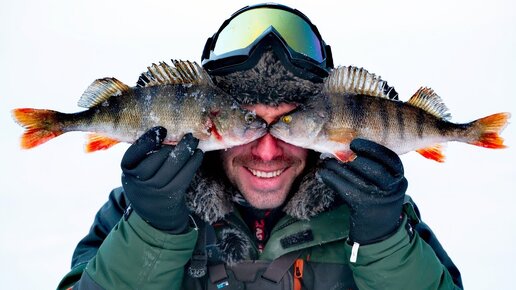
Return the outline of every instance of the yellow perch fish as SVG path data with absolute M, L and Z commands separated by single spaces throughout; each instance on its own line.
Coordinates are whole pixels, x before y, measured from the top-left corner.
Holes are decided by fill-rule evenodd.
M 158 125 L 166 128 L 168 133 L 164 141 L 167 144 L 176 144 L 184 134 L 191 133 L 200 140 L 198 148 L 204 151 L 218 150 L 248 143 L 266 134 L 268 125 L 253 112 L 240 108 L 230 96 L 214 86 L 208 74 L 195 63 L 187 61 L 174 61 L 172 66 L 162 62 L 158 65 L 154 64 L 140 76 L 137 87 L 130 87 L 114 78 L 98 79 L 90 85 L 79 100 L 79 106 L 87 108 L 85 111 L 67 114 L 51 110 L 24 108 L 14 109 L 13 114 L 16 121 L 27 129 L 20 140 L 22 148 L 32 148 L 64 133 L 72 131 L 82 131 L 91 132 L 86 148 L 87 152 L 106 149 L 120 142 L 133 142 L 147 130 Z
M 421 88 L 406 102 L 393 99 L 390 94 L 393 90 L 385 81 L 361 68 L 351 67 L 339 67 L 333 71 L 325 81 L 323 90 L 320 96 L 316 97 L 309 103 L 296 108 L 293 112 L 285 115 L 270 128 L 270 133 L 277 138 L 291 144 L 320 152 L 324 155 L 331 155 L 344 162 L 354 160 L 354 155 L 348 146 L 353 139 L 360 138 L 371 140 L 387 147 L 398 154 L 403 154 L 414 150 L 425 157 L 440 162 L 444 161 L 441 143 L 452 141 L 458 141 L 492 149 L 505 148 L 503 140 L 499 135 L 507 124 L 511 113 L 498 113 L 464 124 L 457 124 L 448 121 L 451 117 L 440 97 L 428 88 Z

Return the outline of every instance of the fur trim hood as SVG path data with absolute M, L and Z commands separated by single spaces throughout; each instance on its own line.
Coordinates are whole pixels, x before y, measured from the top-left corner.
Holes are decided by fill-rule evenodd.
M 237 189 L 230 184 L 220 168 L 214 168 L 213 164 L 220 164 L 219 154 L 215 151 L 205 153 L 203 164 L 194 177 L 187 195 L 187 203 L 190 209 L 199 218 L 210 225 L 222 219 L 235 210 L 235 203 L 233 199 L 238 193 Z M 316 175 L 316 165 L 319 154 L 312 153 L 303 175 L 299 177 L 294 184 L 291 194 L 282 208 L 287 215 L 302 220 L 308 220 L 312 217 L 328 209 L 335 203 L 335 192 L 321 182 Z M 241 261 L 256 258 L 256 254 L 251 253 L 252 245 L 251 239 L 239 228 L 229 225 L 222 229 L 216 241 L 215 247 L 218 259 L 229 265 L 235 265 Z M 189 268 L 189 272 L 196 273 L 205 273 L 205 266 L 198 267 L 198 263 L 192 261 Z M 196 245 L 196 251 L 202 253 L 206 251 L 204 242 L 207 238 L 203 237 Z M 205 229 L 201 231 L 206 235 Z

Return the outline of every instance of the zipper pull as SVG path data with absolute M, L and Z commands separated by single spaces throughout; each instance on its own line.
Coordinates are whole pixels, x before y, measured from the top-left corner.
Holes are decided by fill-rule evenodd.
M 301 290 L 302 288 L 302 281 L 304 266 L 304 260 L 302 259 L 297 259 L 294 264 L 294 277 L 293 290 Z

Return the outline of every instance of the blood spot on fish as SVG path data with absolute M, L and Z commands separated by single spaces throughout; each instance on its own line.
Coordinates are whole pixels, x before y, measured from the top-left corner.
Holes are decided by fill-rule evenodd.
M 219 132 L 218 131 L 215 125 L 214 124 L 211 128 L 211 133 L 215 135 L 214 136 L 217 140 L 221 141 L 223 139 Z
M 221 141 L 223 138 L 218 131 L 214 122 L 210 119 L 209 120 L 207 125 L 208 129 L 208 132 L 214 136 L 217 140 Z

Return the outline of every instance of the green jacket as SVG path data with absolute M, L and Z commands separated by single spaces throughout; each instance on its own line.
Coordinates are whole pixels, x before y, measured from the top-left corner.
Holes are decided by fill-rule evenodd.
M 299 220 L 286 215 L 274 227 L 263 252 L 258 253 L 255 243 L 248 250 L 253 265 L 264 263 L 265 269 L 271 261 L 296 253 L 295 257 L 304 261 L 304 274 L 300 279 L 303 289 L 375 289 L 462 289 L 460 274 L 429 228 L 419 218 L 419 214 L 414 204 L 407 198 L 403 223 L 396 233 L 384 241 L 359 247 L 355 262 L 350 262 L 352 246 L 347 243 L 349 220 L 349 212 L 346 205 L 336 206 L 308 220 Z M 238 269 L 240 264 L 233 267 L 227 266 L 229 285 L 224 279 L 212 282 L 214 276 L 211 270 L 222 263 L 209 251 L 208 274 L 194 279 L 188 272 L 200 232 L 196 222 L 187 233 L 180 235 L 171 235 L 152 228 L 134 212 L 126 211 L 127 203 L 120 187 L 110 194 L 110 199 L 98 212 L 90 232 L 79 244 L 74 252 L 71 270 L 62 280 L 57 289 L 67 289 L 73 285 L 83 276 L 80 289 L 196 289 L 261 289 L 257 288 L 239 288 L 231 278 L 235 275 L 230 271 Z M 250 236 L 250 231 L 237 213 L 232 213 L 214 227 L 215 236 L 219 239 L 224 230 L 230 227 Z M 292 286 L 296 267 L 289 262 L 283 283 Z M 284 289 L 271 286 L 267 289 Z

